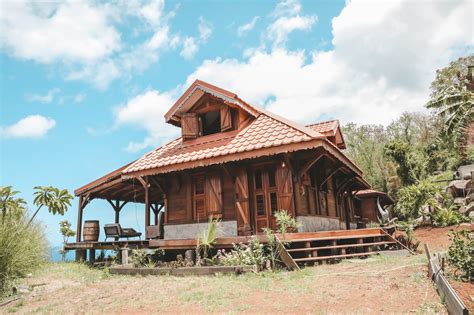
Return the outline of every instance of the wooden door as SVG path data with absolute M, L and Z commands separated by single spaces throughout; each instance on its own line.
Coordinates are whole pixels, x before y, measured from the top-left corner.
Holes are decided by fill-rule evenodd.
M 276 229 L 276 223 L 274 213 L 280 210 L 280 201 L 277 182 L 277 170 L 275 166 L 270 165 L 268 166 L 262 166 L 253 169 L 253 198 L 253 202 L 255 229 L 257 233 L 261 233 L 264 228 L 268 227 L 272 229 Z

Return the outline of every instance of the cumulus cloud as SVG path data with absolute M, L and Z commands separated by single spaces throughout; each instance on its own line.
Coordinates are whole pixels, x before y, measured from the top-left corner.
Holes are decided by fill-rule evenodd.
M 295 0 L 287 0 L 279 3 L 272 14 L 276 18 L 267 28 L 267 36 L 270 41 L 272 41 L 274 47 L 278 47 L 286 44 L 289 34 L 297 30 L 304 31 L 310 30 L 314 23 L 317 22 L 318 17 L 315 15 L 301 15 L 301 4 Z
M 2 47 L 15 57 L 28 60 L 32 60 L 47 64 L 58 61 L 69 61 L 91 62 L 111 54 L 114 51 L 120 49 L 120 34 L 108 22 L 111 17 L 110 9 L 104 5 L 92 5 L 86 2 L 72 1 L 61 3 L 51 4 L 41 9 L 41 5 L 26 1 L 2 1 L 1 8 L 4 13 L 0 15 L 0 40 Z
M 187 60 L 193 59 L 196 54 L 199 50 L 199 46 L 205 44 L 211 35 L 213 31 L 212 24 L 208 22 L 202 17 L 199 18 L 198 31 L 199 34 L 197 38 L 193 37 L 187 36 L 182 39 L 182 49 L 180 53 L 180 56 Z
M 132 125 L 146 130 L 148 135 L 142 142 L 129 142 L 127 150 L 133 152 L 141 150 L 147 147 L 160 145 L 164 141 L 176 136 L 179 134 L 179 129 L 164 122 L 164 115 L 172 105 L 174 100 L 174 93 L 170 91 L 169 92 L 161 93 L 155 90 L 149 90 L 131 99 L 125 104 L 115 109 L 115 117 L 117 125 Z
M 30 115 L 9 126 L 4 126 L 0 127 L 0 135 L 4 138 L 40 138 L 46 135 L 49 130 L 53 128 L 56 124 L 55 120 L 41 115 Z
M 44 95 L 40 94 L 32 94 L 27 96 L 28 101 L 34 102 L 47 103 L 52 103 L 56 94 L 57 94 L 61 91 L 60 90 L 59 88 L 55 88 L 51 89 L 45 94 Z
M 338 17 L 333 19 L 333 49 L 328 51 L 290 51 L 284 48 L 275 47 L 269 51 L 258 49 L 251 51 L 243 60 L 233 59 L 217 59 L 204 61 L 187 79 L 186 85 L 198 78 L 206 80 L 235 92 L 248 101 L 300 122 L 312 123 L 323 117 L 336 117 L 344 122 L 353 121 L 363 123 L 389 123 L 404 111 L 422 110 L 429 94 L 429 86 L 436 69 L 472 49 L 473 42 L 472 31 L 468 26 L 471 20 L 470 11 L 472 5 L 469 0 L 458 0 L 450 2 L 418 3 L 410 1 L 349 1 Z M 273 12 L 278 19 L 293 14 L 300 14 L 302 8 L 296 1 L 286 1 Z
M 180 53 L 181 56 L 185 59 L 189 60 L 193 58 L 199 49 L 195 39 L 192 37 L 186 37 L 183 42 L 183 47 Z
M 122 78 L 127 79 L 133 75 L 144 71 L 151 65 L 157 62 L 162 54 L 184 45 L 186 58 L 194 53 L 187 36 L 183 36 L 173 33 L 170 29 L 170 22 L 176 11 L 166 11 L 164 0 L 149 0 L 147 1 L 121 1 L 109 3 L 90 1 L 70 1 L 38 4 L 32 1 L 1 1 L 0 10 L 9 14 L 0 14 L 0 48 L 15 58 L 34 61 L 56 67 L 66 80 L 79 80 L 88 82 L 100 89 L 106 89 L 112 81 Z M 198 25 L 199 36 L 194 39 L 195 45 L 204 44 L 212 33 L 212 25 L 201 18 Z M 132 44 L 122 39 L 127 33 L 131 19 L 139 25 L 130 32 L 138 38 Z
M 252 20 L 247 23 L 244 24 L 239 26 L 237 29 L 237 33 L 239 37 L 241 37 L 243 36 L 254 28 L 259 18 L 259 16 L 256 16 L 252 18 Z

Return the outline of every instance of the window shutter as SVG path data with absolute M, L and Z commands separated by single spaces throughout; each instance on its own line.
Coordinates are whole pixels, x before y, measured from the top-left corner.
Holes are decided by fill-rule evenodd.
M 196 113 L 184 113 L 182 116 L 181 122 L 182 132 L 182 137 L 186 139 L 192 139 L 197 138 L 199 131 L 199 126 L 198 117 Z
M 222 107 L 220 112 L 221 124 L 221 131 L 226 131 L 232 129 L 232 118 L 231 111 L 230 107 L 226 106 L 225 106 L 223 107 Z
M 218 214 L 222 213 L 223 204 L 222 199 L 222 193 L 221 178 L 219 173 L 213 173 L 206 177 L 206 201 L 207 211 L 208 215 Z
M 288 211 L 292 215 L 294 211 L 293 195 L 292 174 L 290 169 L 286 166 L 284 168 L 281 164 L 277 170 L 277 175 L 278 191 L 280 203 L 280 209 Z

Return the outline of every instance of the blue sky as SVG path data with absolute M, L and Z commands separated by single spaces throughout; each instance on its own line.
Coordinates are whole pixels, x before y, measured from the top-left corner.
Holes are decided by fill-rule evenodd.
M 0 185 L 13 185 L 31 203 L 34 185 L 51 185 L 72 190 L 134 159 L 178 134 L 179 130 L 164 123 L 163 114 L 194 79 L 199 78 L 233 91 L 249 102 L 303 123 L 309 123 L 328 118 L 337 118 L 344 122 L 387 124 L 404 111 L 421 111 L 429 95 L 429 85 L 436 69 L 456 58 L 473 52 L 473 5 L 471 1 L 296 1 L 126 1 L 120 2 L 70 1 L 51 3 L 2 0 L 0 10 Z M 100 219 L 102 223 L 113 222 L 113 211 L 106 202 L 94 201 L 85 210 L 86 219 Z M 63 217 L 53 217 L 43 209 L 38 218 L 44 222 L 48 237 L 54 246 L 60 242 L 58 223 Z M 124 209 L 123 218 L 130 226 L 143 230 L 143 205 L 129 205 Z M 65 218 L 76 224 L 77 199 Z

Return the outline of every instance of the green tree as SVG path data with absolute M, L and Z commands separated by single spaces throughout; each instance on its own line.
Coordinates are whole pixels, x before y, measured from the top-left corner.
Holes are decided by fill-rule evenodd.
M 19 192 L 13 190 L 12 186 L 0 186 L 0 208 L 2 216 L 3 221 L 7 215 L 11 215 L 20 216 L 25 212 L 26 203 L 24 199 L 16 197 Z
M 69 193 L 67 189 L 59 189 L 54 187 L 48 186 L 37 186 L 33 188 L 36 190 L 34 194 L 35 196 L 33 203 L 38 207 L 28 223 L 31 223 L 38 213 L 43 206 L 47 207 L 49 212 L 54 215 L 58 214 L 63 215 L 67 211 L 69 206 L 71 206 L 71 200 L 74 198 Z
M 439 116 L 444 122 L 444 126 L 442 130 L 456 145 L 464 140 L 464 132 L 469 123 L 474 122 L 474 94 L 473 89 L 469 85 L 472 78 L 472 73 L 469 73 L 468 66 L 474 64 L 474 54 L 452 62 L 446 67 L 437 71 L 435 80 L 431 83 L 431 95 L 430 100 L 426 105 L 428 108 L 433 109 L 435 114 Z

